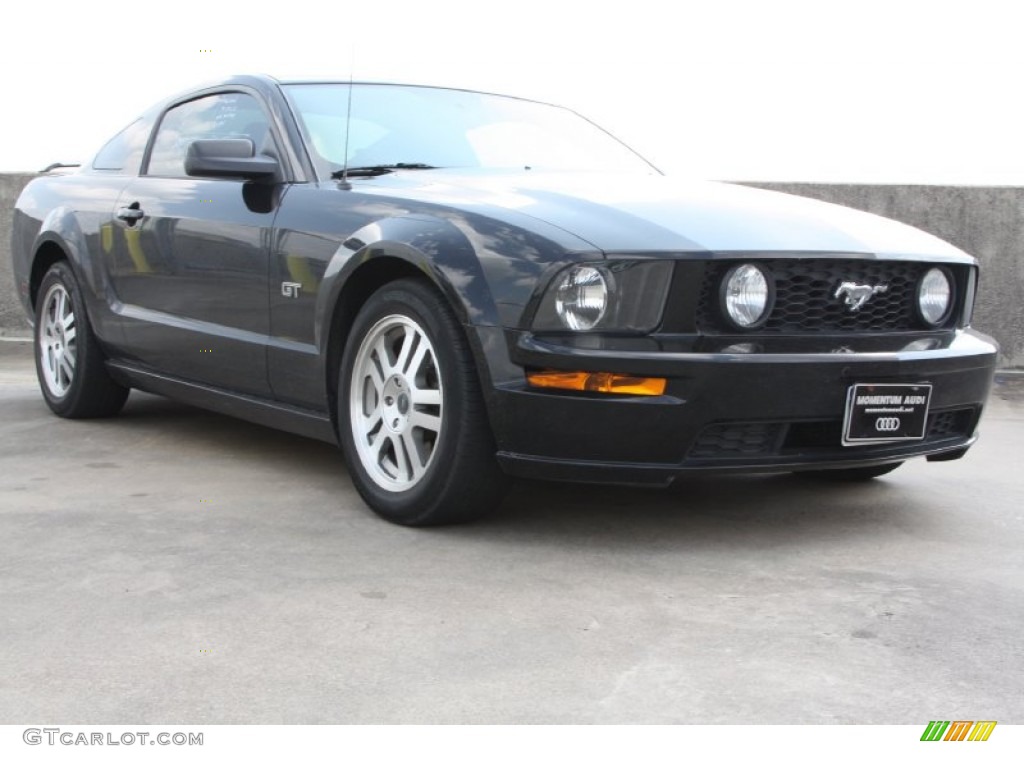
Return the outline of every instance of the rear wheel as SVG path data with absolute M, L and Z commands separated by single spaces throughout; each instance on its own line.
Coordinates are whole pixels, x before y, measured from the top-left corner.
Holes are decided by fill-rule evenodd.
M 380 516 L 392 522 L 412 526 L 438 525 L 473 520 L 493 508 L 504 494 L 506 479 L 497 464 L 495 450 L 471 353 L 453 313 L 433 288 L 419 280 L 402 280 L 385 286 L 371 297 L 356 316 L 342 359 L 339 380 L 338 415 L 342 445 L 355 486 L 365 501 Z
M 889 473 L 901 466 L 903 462 L 895 462 L 887 464 L 865 467 L 843 469 L 813 470 L 796 472 L 795 474 L 815 479 L 844 482 L 857 482 L 866 481 Z
M 67 418 L 86 418 L 110 416 L 121 410 L 130 390 L 112 381 L 105 367 L 103 354 L 88 319 L 81 290 L 70 266 L 65 262 L 58 262 L 51 267 L 42 280 L 36 310 L 34 343 L 37 374 L 44 399 L 55 414 Z

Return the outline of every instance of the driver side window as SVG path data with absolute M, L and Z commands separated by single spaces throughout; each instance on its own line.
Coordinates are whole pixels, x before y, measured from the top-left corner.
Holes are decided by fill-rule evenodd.
M 188 146 L 192 141 L 203 139 L 249 138 L 253 141 L 255 152 L 259 152 L 267 140 L 270 131 L 269 122 L 258 101 L 246 93 L 232 92 L 201 97 L 176 106 L 167 112 L 160 124 L 148 164 L 147 175 L 180 178 L 186 178 L 184 160 Z

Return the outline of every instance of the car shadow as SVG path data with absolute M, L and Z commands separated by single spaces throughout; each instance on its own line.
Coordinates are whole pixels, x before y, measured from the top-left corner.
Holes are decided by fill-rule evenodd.
M 891 537 L 894 529 L 928 527 L 926 502 L 901 487 L 897 477 L 860 483 L 834 484 L 786 475 L 707 475 L 681 479 L 667 489 L 585 486 L 516 481 L 509 496 L 493 515 L 454 536 L 508 538 L 559 544 L 587 544 L 593 547 L 633 547 L 647 551 L 665 548 L 706 550 L 717 546 L 763 548 L 769 547 L 798 548 L 815 542 L 865 536 L 884 540 Z
M 221 449 L 234 455 L 251 457 L 272 456 L 277 460 L 283 458 L 294 463 L 293 471 L 300 475 L 309 472 L 314 473 L 329 469 L 335 472 L 342 459 L 339 448 L 326 443 L 150 394 L 133 391 L 124 409 L 116 418 L 102 421 L 103 427 L 111 429 L 125 429 L 134 435 L 149 435 L 155 430 L 167 439 L 178 441 L 185 446 L 189 440 L 201 440 L 208 448 Z M 90 426 L 95 426 L 101 422 L 91 422 Z
M 833 483 L 786 475 L 705 475 L 686 478 L 665 489 L 574 484 L 513 480 L 507 497 L 494 512 L 474 524 L 416 531 L 418 535 L 440 539 L 491 541 L 500 545 L 564 546 L 597 549 L 707 549 L 719 546 L 798 547 L 821 540 L 866 536 L 884 541 L 898 531 L 929 528 L 929 498 L 923 497 L 918 486 L 899 482 L 904 468 L 887 477 L 862 483 Z M 270 461 L 297 483 L 323 483 L 325 473 L 337 478 L 339 491 L 352 492 L 339 448 L 150 395 L 134 393 L 120 418 L 102 422 L 104 429 L 118 430 L 135 439 L 157 437 L 189 449 L 201 444 L 203 451 L 224 452 L 253 461 L 257 473 L 261 461 Z M 360 505 L 367 522 L 375 522 L 372 513 Z

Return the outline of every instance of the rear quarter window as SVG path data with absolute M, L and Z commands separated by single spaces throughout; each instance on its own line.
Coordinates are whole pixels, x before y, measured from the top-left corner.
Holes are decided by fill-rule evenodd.
M 152 125 L 150 121 L 140 117 L 108 141 L 99 151 L 94 158 L 91 165 L 92 169 L 102 171 L 114 171 L 129 175 L 137 175 L 139 170 Z

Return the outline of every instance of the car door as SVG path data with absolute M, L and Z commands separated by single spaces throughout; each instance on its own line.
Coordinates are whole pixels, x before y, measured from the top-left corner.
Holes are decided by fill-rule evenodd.
M 156 130 L 145 171 L 123 190 L 114 213 L 116 225 L 121 229 L 109 275 L 122 314 L 126 354 L 149 368 L 175 377 L 253 395 L 269 396 L 266 356 L 268 331 L 268 259 L 273 223 L 284 186 L 276 182 L 188 177 L 183 166 L 188 145 L 197 139 L 252 138 L 257 149 L 273 152 L 274 138 L 265 109 L 255 95 L 236 91 L 208 94 L 174 105 L 164 114 Z

